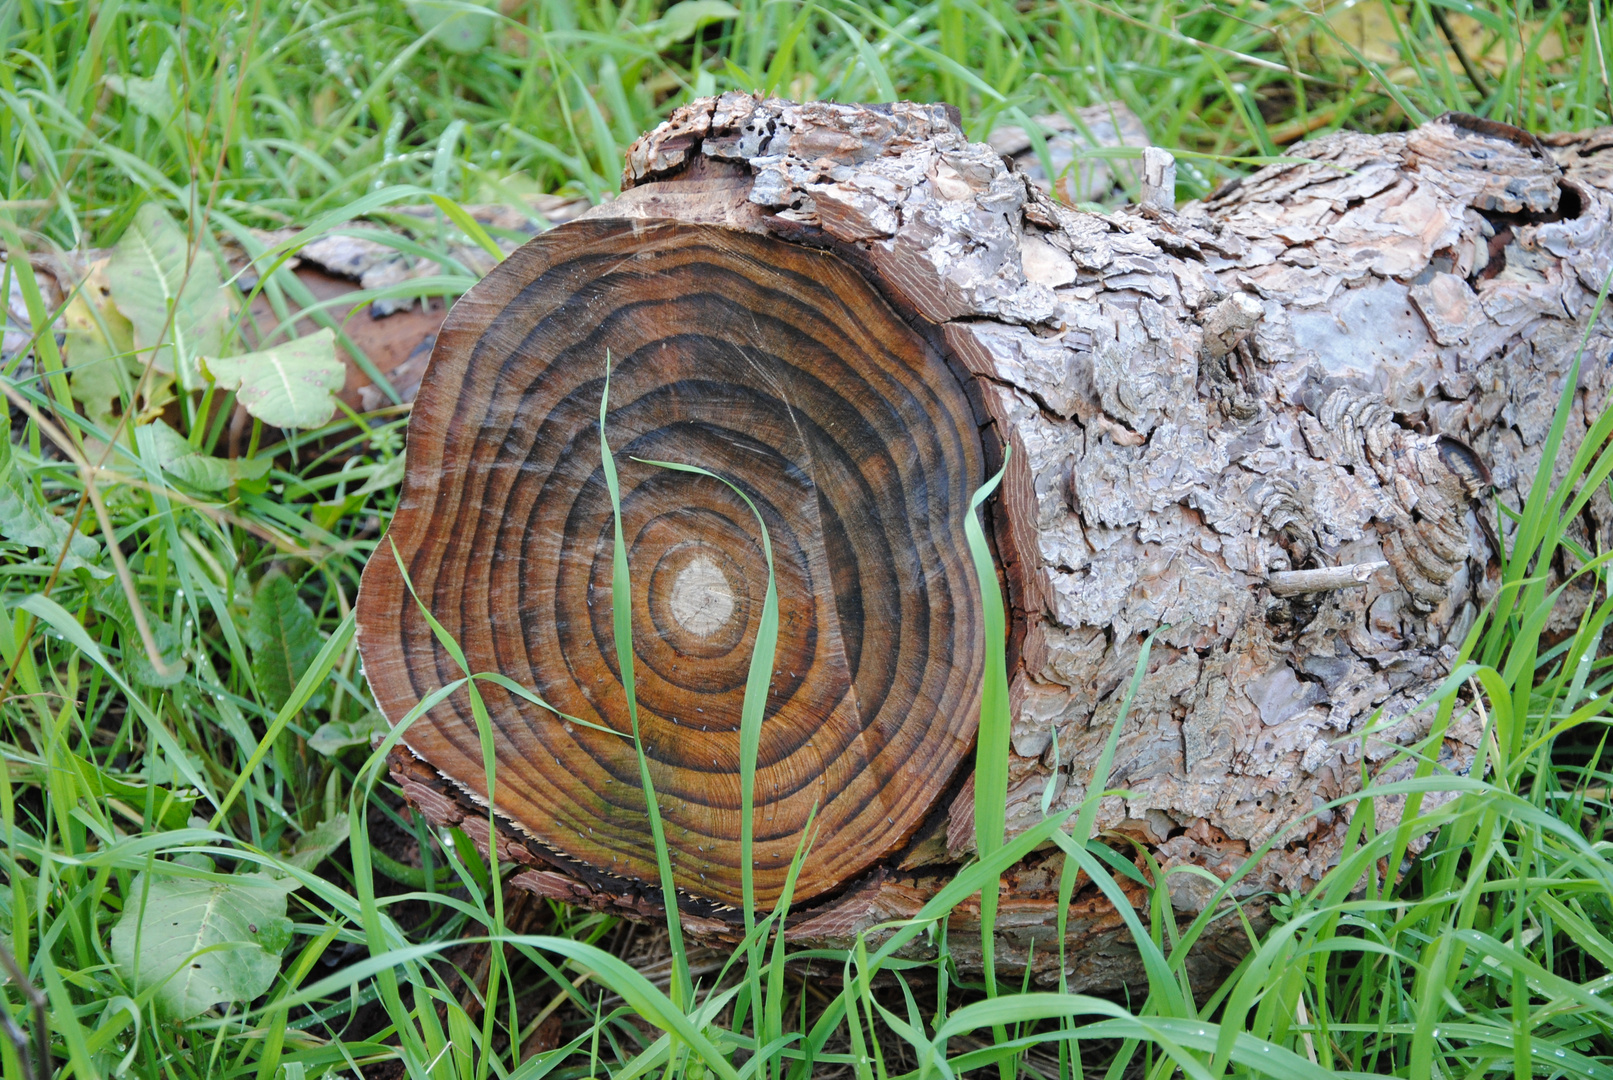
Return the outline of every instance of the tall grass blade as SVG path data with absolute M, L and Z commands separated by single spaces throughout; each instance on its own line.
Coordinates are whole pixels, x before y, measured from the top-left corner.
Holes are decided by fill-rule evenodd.
M 672 1001 L 678 1010 L 686 1010 L 694 1006 L 694 995 L 683 938 L 674 875 L 659 806 L 640 733 L 634 679 L 631 591 L 626 544 L 622 528 L 620 489 L 615 463 L 606 434 L 611 366 L 607 352 L 599 415 L 601 466 L 612 505 L 614 540 L 611 586 L 614 642 L 653 842 L 661 886 L 673 967 Z

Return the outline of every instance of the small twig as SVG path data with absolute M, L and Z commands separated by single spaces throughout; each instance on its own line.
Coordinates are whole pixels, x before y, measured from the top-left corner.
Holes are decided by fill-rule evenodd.
M 38 699 L 50 699 L 65 702 L 71 699 L 59 693 L 48 691 L 42 691 L 37 693 L 12 694 L 0 693 L 0 705 L 15 701 L 24 701 Z
M 1317 130 L 1334 122 L 1340 110 L 1340 105 L 1334 104 L 1314 111 L 1303 117 L 1269 128 L 1268 133 L 1274 145 L 1283 146 L 1301 139 Z
M 22 994 L 34 1017 L 34 1041 L 37 1054 L 30 1054 L 27 1036 L 11 1017 L 9 1010 L 0 1010 L 0 1026 L 14 1046 L 23 1066 L 24 1075 L 32 1074 L 34 1080 L 49 1080 L 49 1056 L 47 1002 L 43 994 L 26 978 L 14 956 L 5 946 L 0 945 L 0 963 Z
M 1482 98 L 1488 96 L 1486 81 L 1480 70 L 1469 56 L 1461 43 L 1442 8 L 1436 4 L 1431 4 L 1430 9 L 1434 19 L 1456 56 L 1465 73 Z
M 1291 596 L 1309 593 L 1328 592 L 1360 587 L 1366 584 L 1374 574 L 1388 566 L 1384 560 L 1350 565 L 1291 571 L 1278 571 L 1267 574 L 1267 584 L 1273 596 Z

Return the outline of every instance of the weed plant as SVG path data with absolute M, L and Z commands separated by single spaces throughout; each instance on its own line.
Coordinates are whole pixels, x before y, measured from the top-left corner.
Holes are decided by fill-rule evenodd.
M 0 959 L 16 960 L 2 993 L 0 1074 L 20 1076 L 554 1078 L 663 1076 L 730 1080 L 998 1076 L 1343 1075 L 1612 1077 L 1613 867 L 1605 834 L 1613 810 L 1599 748 L 1606 701 L 1607 554 L 1576 549 L 1565 528 L 1613 474 L 1613 414 L 1606 413 L 1551 485 L 1576 378 L 1570 375 L 1531 498 L 1496 524 L 1509 541 L 1502 590 L 1431 701 L 1436 732 L 1469 715 L 1485 730 L 1480 760 L 1465 776 L 1441 768 L 1431 741 L 1409 749 L 1417 775 L 1357 797 L 1344 859 L 1308 894 L 1271 898 L 1277 919 L 1225 979 L 1197 985 L 1184 960 L 1211 920 L 1245 917 L 1230 901 L 1179 927 L 1163 869 L 1147 864 L 1138 908 L 1121 892 L 1095 803 L 1005 837 L 1000 763 L 1007 722 L 1000 652 L 988 664 L 976 812 L 982 854 L 918 914 L 841 952 L 795 950 L 776 933 L 788 910 L 745 910 L 745 942 L 714 960 L 664 926 L 664 972 L 630 962 L 626 925 L 547 902 L 513 920 L 502 879 L 461 830 L 434 831 L 404 811 L 383 764 L 400 731 L 378 723 L 352 643 L 358 574 L 396 505 L 406 405 L 360 415 L 313 391 L 273 414 L 259 404 L 245 452 L 228 453 L 223 420 L 246 395 L 227 361 L 249 350 L 312 373 L 343 333 L 343 310 L 319 306 L 285 264 L 306 239 L 436 199 L 436 234 L 388 242 L 438 258 L 443 272 L 385 295 L 457 295 L 475 278 L 446 241 L 494 244 L 457 206 L 552 191 L 606 198 L 627 142 L 689 97 L 733 88 L 839 100 L 944 99 L 960 104 L 970 132 L 1111 100 L 1126 103 L 1183 162 L 1184 195 L 1198 194 L 1314 131 L 1395 129 L 1452 107 L 1547 131 L 1609 122 L 1607 3 L 1366 0 L 1349 19 L 1317 4 L 1119 0 L 632 4 L 403 2 L 95 3 L 0 1 L 0 234 L 10 318 L 0 381 L 10 408 L 0 476 Z M 946 959 L 946 914 L 1021 858 L 1045 843 L 1065 852 L 1067 895 L 1080 871 L 1117 903 L 1145 961 L 1147 984 L 1123 1000 L 1028 991 L 1008 978 L 964 982 Z M 1594 600 L 1570 636 L 1544 630 L 1563 591 L 1541 569 L 1567 563 Z M 753 660 L 741 743 L 752 764 L 771 658 L 764 642 Z M 308 311 L 326 334 L 261 333 L 243 314 L 255 288 L 287 329 Z M 146 259 L 161 290 L 132 294 L 116 259 Z M 416 710 L 457 691 L 502 677 L 466 670 Z M 226 244 L 255 260 L 231 282 Z M 608 402 L 601 402 L 601 466 L 610 464 Z M 60 274 L 58 298 L 21 252 Z M 1108 754 L 1087 790 L 1104 792 Z

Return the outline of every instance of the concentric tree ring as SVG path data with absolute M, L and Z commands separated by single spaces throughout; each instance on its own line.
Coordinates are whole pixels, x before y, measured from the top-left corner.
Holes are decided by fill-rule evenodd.
M 799 901 L 835 888 L 901 846 L 932 808 L 974 742 L 983 651 L 978 593 L 963 534 L 969 496 L 984 478 L 976 416 L 950 367 L 848 265 L 831 255 L 741 232 L 667 222 L 595 220 L 567 224 L 527 244 L 460 300 L 443 328 L 410 423 L 406 484 L 389 533 L 367 568 L 359 604 L 362 656 L 380 707 L 395 723 L 431 691 L 464 674 L 437 642 L 398 574 L 393 543 L 422 602 L 462 646 L 472 671 L 501 671 L 568 715 L 624 733 L 630 731 L 611 625 L 612 511 L 601 468 L 597 419 L 608 354 L 612 365 L 607 433 L 622 480 L 622 524 L 629 551 L 640 726 L 680 888 L 718 904 L 739 902 L 739 716 L 769 575 L 756 522 L 745 502 L 717 480 L 645 464 L 656 459 L 699 465 L 737 483 L 755 503 L 771 535 L 781 615 L 776 658 L 756 772 L 755 879 L 760 901 L 775 899 L 814 806 L 819 827 L 795 894 Z M 566 721 L 484 681 L 494 731 L 497 810 L 528 835 L 603 872 L 643 883 L 657 876 L 632 742 Z M 413 724 L 405 738 L 411 749 L 477 798 L 486 800 L 481 747 L 463 689 Z

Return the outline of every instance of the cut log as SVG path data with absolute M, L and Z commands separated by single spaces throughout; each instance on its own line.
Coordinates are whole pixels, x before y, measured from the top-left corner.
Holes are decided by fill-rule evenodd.
M 804 901 L 849 881 L 900 846 L 933 806 L 972 746 L 983 647 L 979 602 L 962 528 L 971 492 L 984 480 L 982 446 L 964 388 L 933 349 L 840 259 L 796 245 L 712 226 L 599 219 L 560 228 L 524 247 L 456 306 L 436 353 L 470 363 L 432 363 L 411 422 L 409 488 L 390 532 L 418 593 L 464 648 L 472 670 L 500 671 L 530 688 L 576 725 L 494 685 L 481 689 L 495 717 L 498 806 L 571 858 L 640 883 L 658 877 L 633 742 L 615 733 L 632 731 L 611 624 L 613 517 L 599 454 L 598 413 L 611 358 L 610 438 L 620 459 L 623 528 L 631 551 L 637 712 L 678 880 L 693 896 L 728 906 L 741 902 L 738 732 L 745 685 L 769 577 L 759 531 L 744 501 L 721 482 L 644 463 L 661 459 L 699 465 L 741 483 L 768 526 L 781 605 L 775 670 L 756 773 L 755 887 L 763 903 L 776 899 L 813 808 L 822 827 L 796 887 Z M 398 715 L 458 673 L 407 596 L 391 552 L 372 562 L 366 578 L 366 671 L 387 715 Z M 482 760 L 467 702 L 446 706 L 410 731 L 409 747 L 485 799 Z M 370 637 L 374 610 L 392 611 L 385 649 Z
M 1225 879 L 1257 845 L 1276 842 L 1234 894 L 1305 888 L 1336 862 L 1349 814 L 1316 809 L 1412 767 L 1397 750 L 1427 735 L 1431 715 L 1418 709 L 1498 583 L 1498 507 L 1524 498 L 1578 341 L 1589 334 L 1563 465 L 1613 383 L 1613 324 L 1588 318 L 1613 256 L 1613 132 L 1550 139 L 1454 113 L 1403 135 L 1325 137 L 1295 148 L 1310 164 L 1274 166 L 1173 211 L 1169 160 L 1151 151 L 1143 167 L 1145 206 L 1098 216 L 1055 203 L 987 145 L 968 143 L 947 107 L 804 105 L 733 94 L 692 104 L 630 148 L 623 196 L 528 243 L 449 313 L 411 418 L 405 487 L 389 534 L 422 602 L 463 645 L 471 670 L 502 672 L 602 734 L 481 683 L 493 719 L 498 835 L 489 837 L 480 742 L 463 689 L 416 721 L 392 763 L 408 795 L 434 822 L 459 825 L 521 867 L 516 881 L 551 897 L 647 916 L 661 903 L 610 621 L 611 513 L 600 467 L 598 416 L 608 352 L 613 366 L 607 431 L 622 473 L 641 722 L 689 930 L 732 938 L 739 895 L 738 714 L 767 574 L 751 511 L 720 482 L 646 465 L 651 458 L 700 465 L 735 481 L 756 501 L 771 535 L 783 618 L 756 782 L 757 895 L 773 899 L 814 805 L 820 826 L 800 880 L 793 937 L 838 946 L 881 921 L 910 917 L 974 848 L 970 760 L 983 655 L 978 594 L 962 536 L 969 495 L 1010 451 L 1002 492 L 986 509 L 1011 613 L 1010 834 L 1081 800 L 1145 637 L 1163 626 L 1121 737 L 1099 827 L 1146 845 L 1167 869 L 1194 863 Z M 384 542 L 368 566 L 358 604 L 364 670 L 392 722 L 462 672 L 435 640 Z M 1056 982 L 1056 856 L 1037 855 L 1005 877 L 997 956 Z M 1079 893 L 1069 923 L 1070 986 L 1109 988 L 1139 975 L 1120 920 L 1099 896 Z M 1613 505 L 1600 493 L 1576 527 L 1587 550 L 1613 545 Z M 1446 731 L 1440 760 L 1458 772 L 1471 764 L 1479 730 L 1463 719 Z M 1202 911 L 1214 888 L 1181 872 L 1168 880 L 1179 913 Z M 1237 922 L 1224 919 L 1196 964 L 1236 952 Z M 1558 617 L 1570 623 L 1586 599 L 1571 588 Z M 968 965 L 968 934 L 953 935 L 952 953 Z

